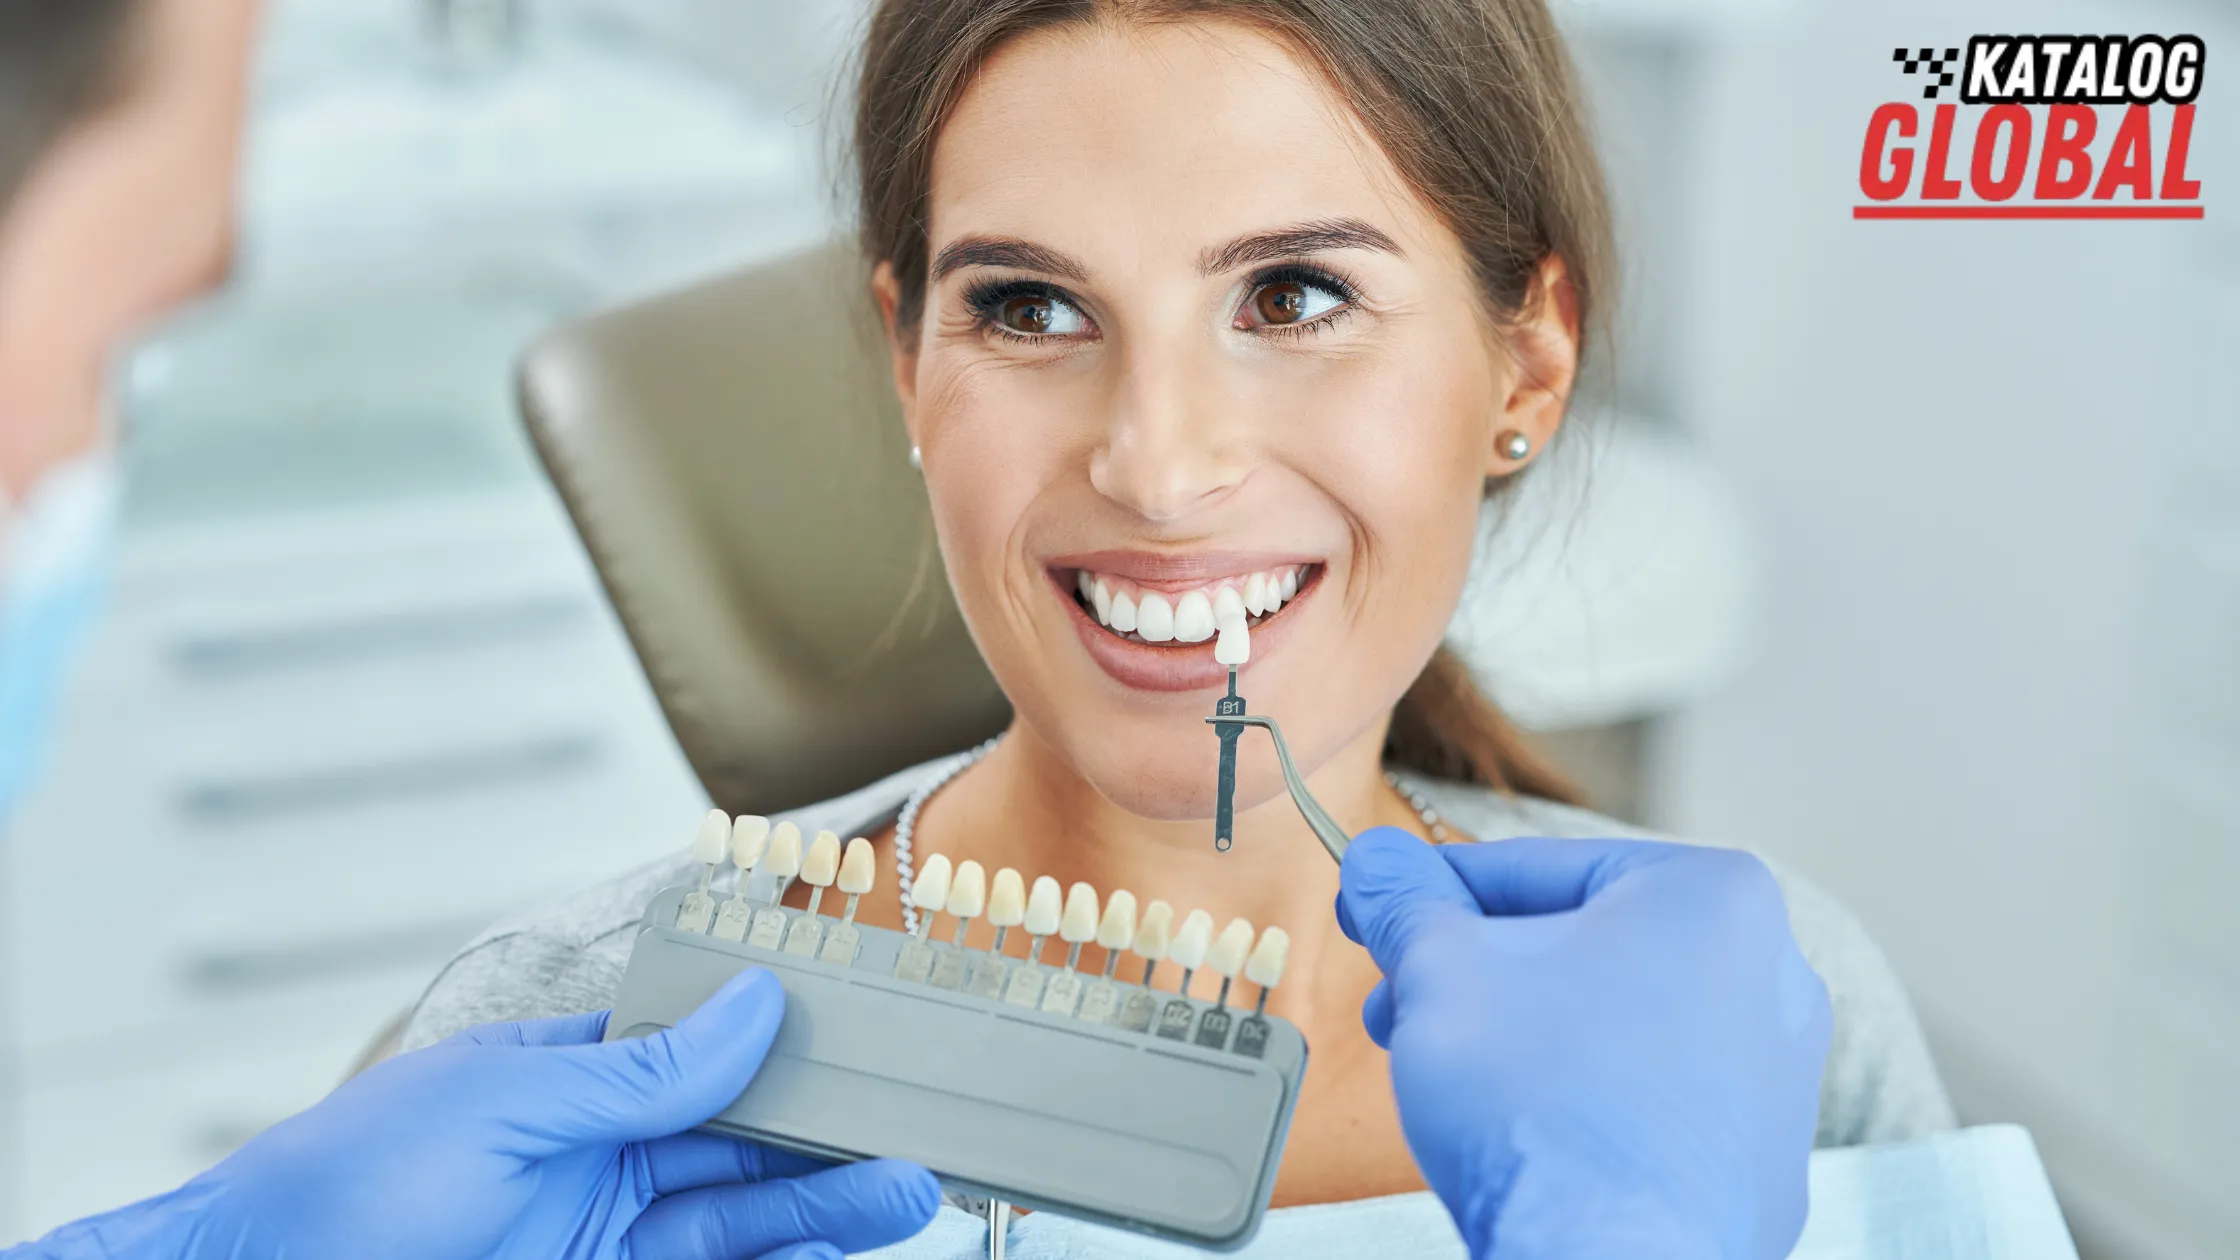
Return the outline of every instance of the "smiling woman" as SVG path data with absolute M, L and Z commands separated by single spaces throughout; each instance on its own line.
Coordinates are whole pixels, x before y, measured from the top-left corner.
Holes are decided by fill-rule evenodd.
M 1629 833 L 1580 809 L 1439 646 L 1461 596 L 1483 502 L 1530 467 L 1555 438 L 1603 311 L 1610 250 L 1599 180 L 1560 37 L 1539 0 L 1226 0 L 884 0 L 870 24 L 855 123 L 862 241 L 910 442 L 919 450 L 945 570 L 982 654 L 1016 710 L 1012 726 L 986 755 L 946 759 L 793 816 L 802 828 L 865 833 L 897 861 L 968 860 L 1287 928 L 1291 977 L 1269 1005 L 1304 1030 L 1314 1051 L 1275 1196 L 1285 1206 L 1419 1190 L 1379 1052 L 1359 1016 L 1379 972 L 1332 922 L 1336 874 L 1292 807 L 1268 745 L 1248 741 L 1239 764 L 1234 851 L 1211 846 L 1216 741 L 1204 724 L 1227 676 L 1214 654 L 1217 608 L 1241 607 L 1252 629 L 1244 682 L 1256 710 L 1279 718 L 1316 797 L 1351 831 L 1382 824 L 1455 839 Z M 1806 885 L 1786 882 L 1798 939 L 1833 992 L 1838 1021 L 1820 1132 L 1830 1144 L 1896 1138 L 1951 1123 L 1906 1000 L 1855 923 Z M 408 1043 L 473 1021 L 605 1002 L 647 893 L 696 869 L 679 863 L 494 934 L 430 991 Z M 902 905 L 873 897 L 861 920 L 898 927 Z

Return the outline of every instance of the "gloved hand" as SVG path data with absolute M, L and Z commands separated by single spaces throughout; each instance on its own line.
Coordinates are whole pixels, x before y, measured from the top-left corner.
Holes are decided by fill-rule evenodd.
M 25 1248 L 28 1256 L 128 1258 L 184 1257 L 444 1260 L 450 1258 L 731 1260 L 774 1255 L 803 1260 L 885 1245 L 917 1233 L 941 1202 L 935 1178 L 915 1165 L 880 1159 L 835 1167 L 688 1129 L 728 1106 L 758 1070 L 780 1022 L 784 992 L 771 973 L 757 969 L 742 974 L 672 1030 L 647 1038 L 600 1045 L 606 1014 L 484 1027 L 375 1066 L 310 1110 L 278 1125 L 182 1189 L 103 1218 L 77 1223 Z
M 1369 1034 L 1387 1049 L 1403 1131 L 1423 1173 L 1479 1260 L 1752 1259 L 1787 1256 L 1805 1223 L 1807 1167 L 1832 1019 L 1825 988 L 1797 949 L 1776 882 L 1754 857 L 1730 851 L 1642 841 L 1524 839 L 1433 847 L 1397 829 L 1377 828 L 1354 840 L 1341 868 L 1340 923 L 1386 975 L 1363 1008 Z

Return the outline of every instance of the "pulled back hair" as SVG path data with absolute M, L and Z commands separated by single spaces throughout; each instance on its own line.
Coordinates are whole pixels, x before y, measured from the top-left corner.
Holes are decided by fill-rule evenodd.
M 138 6 L 135 0 L 0 0 L 0 212 L 5 212 L 26 176 L 62 131 L 106 101 L 119 84 L 127 32 Z
M 868 261 L 891 263 L 899 291 L 897 327 L 912 330 L 923 315 L 929 266 L 928 208 L 933 152 L 939 132 L 978 69 L 1001 46 L 1028 33 L 1077 24 L 1226 20 L 1258 28 L 1286 42 L 1323 71 L 1402 174 L 1459 238 L 1495 327 L 1511 326 L 1550 296 L 1540 291 L 1543 263 L 1562 261 L 1584 350 L 1601 339 L 1614 252 L 1603 184 L 1567 53 L 1543 0 L 949 0 L 881 0 L 869 25 L 857 89 L 853 154 L 862 249 Z M 1458 657 L 1442 646 L 1396 706 L 1384 750 L 1388 764 L 1434 776 L 1575 803 L 1580 795 L 1485 698 Z

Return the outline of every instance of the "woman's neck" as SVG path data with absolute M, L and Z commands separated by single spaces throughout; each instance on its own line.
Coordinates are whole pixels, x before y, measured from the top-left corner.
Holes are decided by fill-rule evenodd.
M 929 799 L 915 826 L 914 853 L 977 859 L 990 872 L 1011 865 L 1030 881 L 1045 874 L 1065 885 L 1085 880 L 1103 896 L 1125 888 L 1143 905 L 1156 898 L 1172 904 L 1178 917 L 1202 907 L 1220 924 L 1241 916 L 1257 926 L 1282 926 L 1292 939 L 1288 982 L 1277 991 L 1270 1008 L 1303 1025 L 1322 1018 L 1358 1019 L 1359 1002 L 1375 979 L 1366 955 L 1341 936 L 1332 909 L 1338 886 L 1337 871 L 1285 793 L 1236 814 L 1234 847 L 1225 853 L 1214 850 L 1211 822 L 1150 820 L 1114 806 L 1030 728 L 1016 721 L 995 750 Z M 1349 833 L 1384 824 L 1422 832 L 1420 820 L 1382 778 L 1382 722 L 1308 776 L 1317 799 Z

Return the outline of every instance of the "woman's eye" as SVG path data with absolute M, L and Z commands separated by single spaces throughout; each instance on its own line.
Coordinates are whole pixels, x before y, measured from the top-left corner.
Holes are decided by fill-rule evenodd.
M 1023 336 L 1066 336 L 1075 334 L 1085 329 L 1086 321 L 1066 303 L 1045 294 L 1024 294 L 1001 300 L 994 312 L 994 321 L 1005 330 Z
M 1258 285 L 1247 299 L 1237 321 L 1239 328 L 1278 327 L 1308 323 L 1345 305 L 1345 297 L 1319 284 L 1297 280 L 1275 280 Z

